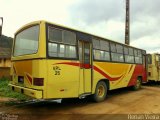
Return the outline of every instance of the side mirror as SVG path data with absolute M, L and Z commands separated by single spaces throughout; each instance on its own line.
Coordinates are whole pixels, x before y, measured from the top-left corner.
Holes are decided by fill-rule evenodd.
M 2 35 L 2 31 L 3 21 L 3 17 L 0 17 L 0 37 Z

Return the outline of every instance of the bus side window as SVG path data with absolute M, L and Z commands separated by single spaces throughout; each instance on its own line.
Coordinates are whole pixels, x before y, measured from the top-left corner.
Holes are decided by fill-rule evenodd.
M 70 31 L 64 30 L 57 28 L 52 27 L 48 27 L 49 34 L 48 35 L 48 53 L 50 57 L 54 57 L 67 58 L 75 58 L 77 57 L 76 46 L 76 35 L 75 33 Z
M 128 63 L 134 63 L 133 49 L 134 48 L 130 48 L 126 46 L 124 48 L 125 62 Z
M 93 45 L 94 51 L 93 49 L 94 55 L 94 59 L 99 60 L 106 61 L 110 61 L 109 45 L 109 42 L 107 41 L 94 38 L 93 39 Z
M 141 50 L 134 49 L 135 62 L 135 63 L 140 64 L 142 64 L 142 54 Z
M 123 46 L 119 44 L 113 43 L 111 43 L 111 55 L 112 61 L 119 62 L 124 62 L 123 50 Z

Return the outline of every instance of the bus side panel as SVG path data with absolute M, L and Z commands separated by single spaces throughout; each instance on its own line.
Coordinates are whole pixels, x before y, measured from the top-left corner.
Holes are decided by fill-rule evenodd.
M 143 66 L 143 65 L 128 64 L 120 63 L 98 62 L 94 62 L 94 64 L 93 83 L 92 92 L 93 94 L 96 87 L 98 81 L 103 79 L 107 79 L 109 82 L 109 90 L 111 90 L 119 88 L 131 86 L 135 85 L 136 81 L 138 76 L 142 76 L 143 81 L 144 83 L 147 79 L 146 76 L 146 72 L 144 67 Z
M 79 62 L 78 64 L 75 60 L 74 62 L 70 60 L 48 60 L 47 63 L 48 70 L 47 85 L 47 98 L 65 98 L 74 97 L 78 97 L 79 85 Z
M 157 69 L 155 65 L 151 64 L 149 64 L 148 67 L 148 80 L 153 80 L 154 81 L 158 80 L 158 76 L 157 78 L 158 74 Z
M 94 62 L 94 69 L 93 80 L 94 84 L 93 85 L 93 90 L 95 90 L 97 83 L 100 80 L 105 79 L 109 80 L 109 88 L 110 90 L 124 87 L 127 87 L 130 81 L 135 68 L 135 65 L 133 64 L 116 63 L 103 62 Z
M 136 65 L 133 73 L 129 83 L 128 82 L 128 86 L 134 86 L 136 83 L 136 81 L 138 77 L 142 77 L 142 83 L 148 82 L 147 81 L 147 75 L 145 74 L 147 74 L 145 69 L 143 65 Z
M 152 54 L 151 57 L 152 57 L 152 61 L 151 64 L 148 64 L 148 80 L 157 81 L 159 81 L 159 77 L 160 79 L 159 74 L 159 61 L 156 60 L 156 55 L 158 58 L 158 55 L 156 54 Z

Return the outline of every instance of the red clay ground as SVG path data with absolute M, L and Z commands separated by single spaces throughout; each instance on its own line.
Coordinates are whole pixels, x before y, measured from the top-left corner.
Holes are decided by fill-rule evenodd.
M 79 120 L 83 119 L 85 120 L 92 119 L 96 120 L 97 119 L 104 120 L 108 118 L 109 119 L 129 119 L 128 116 L 130 114 L 158 114 L 160 115 L 160 87 L 158 86 L 150 86 L 146 85 L 148 86 L 143 86 L 141 90 L 135 91 L 133 91 L 129 89 L 122 89 L 111 91 L 105 101 L 100 103 L 94 103 L 89 101 L 83 100 L 74 101 L 58 103 L 51 101 L 31 102 L 12 105 L 2 105 L 0 108 L 0 112 L 4 115 L 8 114 L 12 115 L 16 115 L 21 119 L 28 119 L 28 120 L 32 119 L 37 120 L 35 119 L 44 120 L 42 119 L 51 120 L 57 119 L 70 120 L 74 119 Z M 160 116 L 159 117 L 160 120 Z

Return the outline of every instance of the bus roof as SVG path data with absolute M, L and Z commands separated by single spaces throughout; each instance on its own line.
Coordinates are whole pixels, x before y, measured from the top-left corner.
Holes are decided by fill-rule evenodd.
M 125 46 L 129 46 L 133 48 L 137 48 L 136 49 L 147 51 L 146 50 L 134 47 L 126 44 L 115 41 L 107 38 L 102 37 L 97 35 L 92 35 L 94 34 L 89 33 L 79 30 L 72 28 L 62 25 L 51 22 L 44 20 L 40 20 L 38 21 L 34 21 L 27 24 L 26 24 L 17 30 L 15 34 L 16 36 L 16 34 L 24 29 L 25 29 L 29 26 L 31 26 L 35 24 L 46 23 L 60 27 L 62 27 L 73 31 L 82 33 L 90 35 L 96 38 L 97 38 L 109 41 L 120 44 Z

